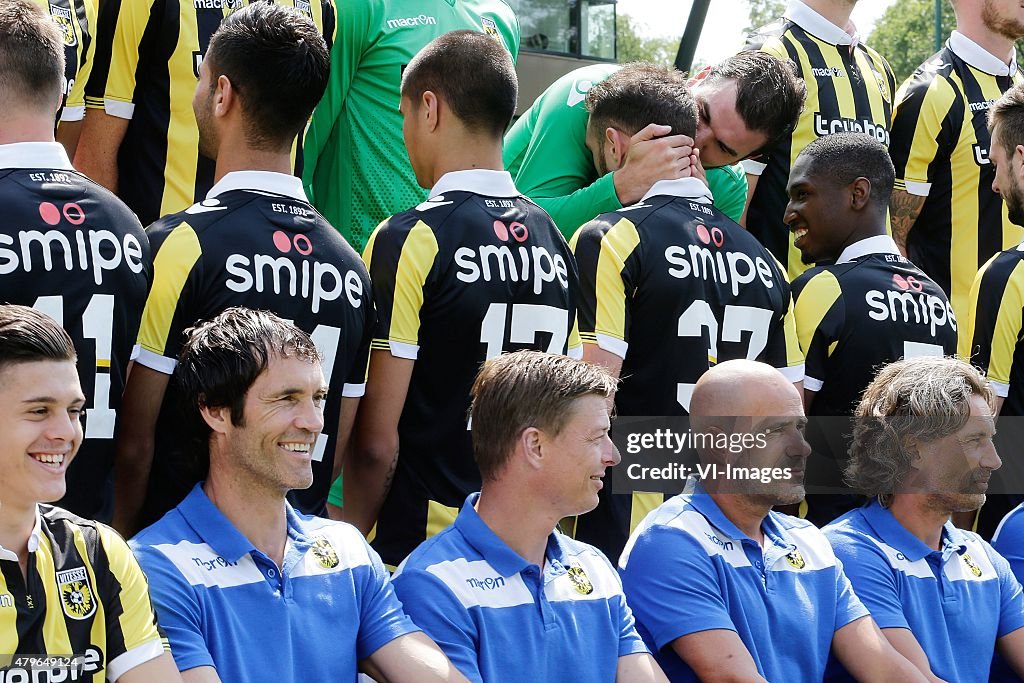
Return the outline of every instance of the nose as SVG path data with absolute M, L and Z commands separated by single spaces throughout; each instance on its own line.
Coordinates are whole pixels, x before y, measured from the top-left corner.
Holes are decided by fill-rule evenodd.
M 621 456 L 616 446 L 609 436 L 605 436 L 606 443 L 604 455 L 602 462 L 608 467 L 618 465 L 621 461 Z
M 985 469 L 992 471 L 999 469 L 1002 464 L 1001 458 L 999 456 L 993 442 L 989 440 L 980 462 L 980 466 Z
M 788 453 L 790 457 L 799 458 L 807 458 L 811 453 L 811 448 L 802 431 L 796 430 L 793 440 L 793 445 Z
M 993 192 L 997 194 L 1001 194 L 999 188 L 998 177 L 995 177 L 992 182 L 991 188 Z
M 54 415 L 49 421 L 46 436 L 49 440 L 54 441 L 76 442 L 81 441 L 83 429 L 81 422 L 78 416 L 64 411 L 55 411 Z
M 796 213 L 792 205 L 792 200 L 788 200 L 784 211 L 783 220 L 784 224 L 789 225 L 794 221 L 796 217 Z
M 318 406 L 314 401 L 310 400 L 304 403 L 303 407 L 296 416 L 294 422 L 295 426 L 306 431 L 318 433 L 322 431 L 324 426 L 324 420 L 322 403 Z

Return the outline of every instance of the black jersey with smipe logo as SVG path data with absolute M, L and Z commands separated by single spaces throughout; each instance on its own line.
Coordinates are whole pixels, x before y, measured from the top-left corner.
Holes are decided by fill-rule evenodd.
M 0 302 L 31 306 L 50 316 L 65 328 L 75 344 L 81 385 L 86 398 L 87 417 L 82 446 L 67 473 L 67 494 L 59 505 L 87 518 L 102 517 L 108 509 L 110 488 L 106 485 L 113 463 L 113 437 L 132 346 L 136 337 L 152 273 L 149 241 L 136 217 L 116 196 L 72 169 L 62 148 L 54 143 L 27 143 L 4 146 L 10 149 L 0 153 L 0 200 L 5 218 L 0 223 Z M 33 167 L 42 162 L 52 162 L 47 168 Z
M 330 390 L 324 407 L 325 427 L 313 450 L 313 484 L 309 489 L 291 492 L 292 502 L 308 514 L 322 514 L 331 479 L 341 396 L 361 396 L 364 389 L 373 311 L 368 275 L 362 261 L 339 233 L 305 200 L 298 179 L 280 174 L 248 173 L 228 175 L 212 189 L 207 199 L 180 213 L 167 216 L 148 228 L 154 251 L 154 285 L 145 310 L 139 335 L 137 363 L 171 375 L 182 345 L 184 330 L 233 306 L 269 310 L 309 333 L 322 356 L 322 369 Z M 196 479 L 190 470 L 179 432 L 176 387 L 170 382 L 156 430 L 156 449 L 143 521 L 152 522 L 182 499 Z

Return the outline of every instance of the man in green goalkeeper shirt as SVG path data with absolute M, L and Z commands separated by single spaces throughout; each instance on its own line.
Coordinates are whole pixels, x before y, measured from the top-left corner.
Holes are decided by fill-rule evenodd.
M 572 71 L 552 84 L 517 121 L 505 138 L 504 161 L 520 190 L 550 213 L 563 234 L 569 239 L 578 227 L 602 212 L 613 211 L 637 202 L 656 180 L 679 176 L 687 166 L 690 144 L 696 145 L 716 207 L 738 222 L 746 200 L 746 182 L 742 169 L 731 165 L 753 154 L 793 128 L 802 106 L 805 88 L 788 65 L 775 58 L 756 53 L 741 53 L 703 71 L 688 83 L 699 107 L 696 143 L 682 136 L 663 137 L 668 127 L 657 125 L 657 112 L 652 111 L 651 125 L 630 138 L 611 127 L 603 131 L 588 130 L 589 117 L 584 101 L 591 86 L 613 77 L 624 67 L 616 64 L 595 64 Z M 604 161 L 609 155 L 594 153 L 610 145 L 617 168 Z M 688 85 L 680 73 L 678 80 L 680 87 Z M 641 62 L 627 68 L 644 69 Z
M 502 0 L 347 0 L 336 3 L 338 16 L 337 31 L 331 52 L 331 75 L 327 90 L 315 111 L 304 140 L 303 175 L 304 190 L 311 202 L 342 234 L 359 253 L 379 222 L 424 200 L 427 192 L 418 186 L 404 148 L 399 107 L 401 78 L 405 67 L 418 52 L 433 39 L 449 31 L 469 29 L 485 33 L 503 45 L 515 60 L 519 49 L 520 29 L 512 9 Z

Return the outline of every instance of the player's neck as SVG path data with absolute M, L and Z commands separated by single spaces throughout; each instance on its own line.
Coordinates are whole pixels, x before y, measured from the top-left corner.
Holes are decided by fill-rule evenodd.
M 528 487 L 513 487 L 506 484 L 488 487 L 485 483 L 476 507 L 477 512 L 481 519 L 502 541 L 523 558 L 529 562 L 543 568 L 548 538 L 559 521 L 559 516 L 555 514 L 548 514 L 543 505 L 525 499 Z
M 207 496 L 243 536 L 278 565 L 282 566 L 287 537 L 287 522 L 285 498 L 280 492 L 267 490 L 263 487 L 252 483 L 236 472 L 230 472 L 212 467 L 203 489 Z
M 15 117 L 11 119 L 5 118 L 3 124 L 0 128 L 0 145 L 28 142 L 54 142 L 52 118 L 44 119 L 38 116 L 28 117 Z
M 927 504 L 928 494 L 899 494 L 894 497 L 889 507 L 890 512 L 904 528 L 930 548 L 934 550 L 940 550 L 941 537 L 943 526 L 949 519 L 950 513 L 935 509 Z
M 291 175 L 293 170 L 290 152 L 270 152 L 252 149 L 242 145 L 222 145 L 218 152 L 216 162 L 214 182 L 218 182 L 228 173 L 238 171 L 268 171 Z
M 957 22 L 957 30 L 989 53 L 1005 63 L 1012 55 L 1014 47 L 1014 40 L 991 30 L 984 24 L 979 15 L 971 17 L 965 17 Z
M 447 173 L 466 170 L 494 170 L 501 171 L 505 170 L 502 155 L 501 143 L 492 139 L 469 135 L 465 135 L 457 139 L 451 139 L 441 144 L 433 165 L 433 181 L 432 186 L 437 184 L 441 177 Z
M 835 25 L 846 30 L 850 23 L 850 19 L 855 3 L 848 0 L 802 0 L 803 3 L 828 20 Z
M 20 505 L 6 496 L 0 509 L 0 545 L 5 549 L 17 554 L 24 573 L 28 557 L 28 544 L 35 522 L 38 507 L 34 504 L 27 506 Z
M 764 536 L 761 526 L 771 509 L 743 494 L 737 494 L 721 493 L 707 490 L 725 517 L 731 521 L 745 535 L 763 545 Z

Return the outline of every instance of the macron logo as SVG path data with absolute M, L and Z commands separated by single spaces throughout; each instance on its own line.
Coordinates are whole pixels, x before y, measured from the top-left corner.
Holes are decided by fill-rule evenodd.
M 435 17 L 423 14 L 413 17 L 390 19 L 387 22 L 387 26 L 392 29 L 432 25 L 436 25 L 437 21 Z

